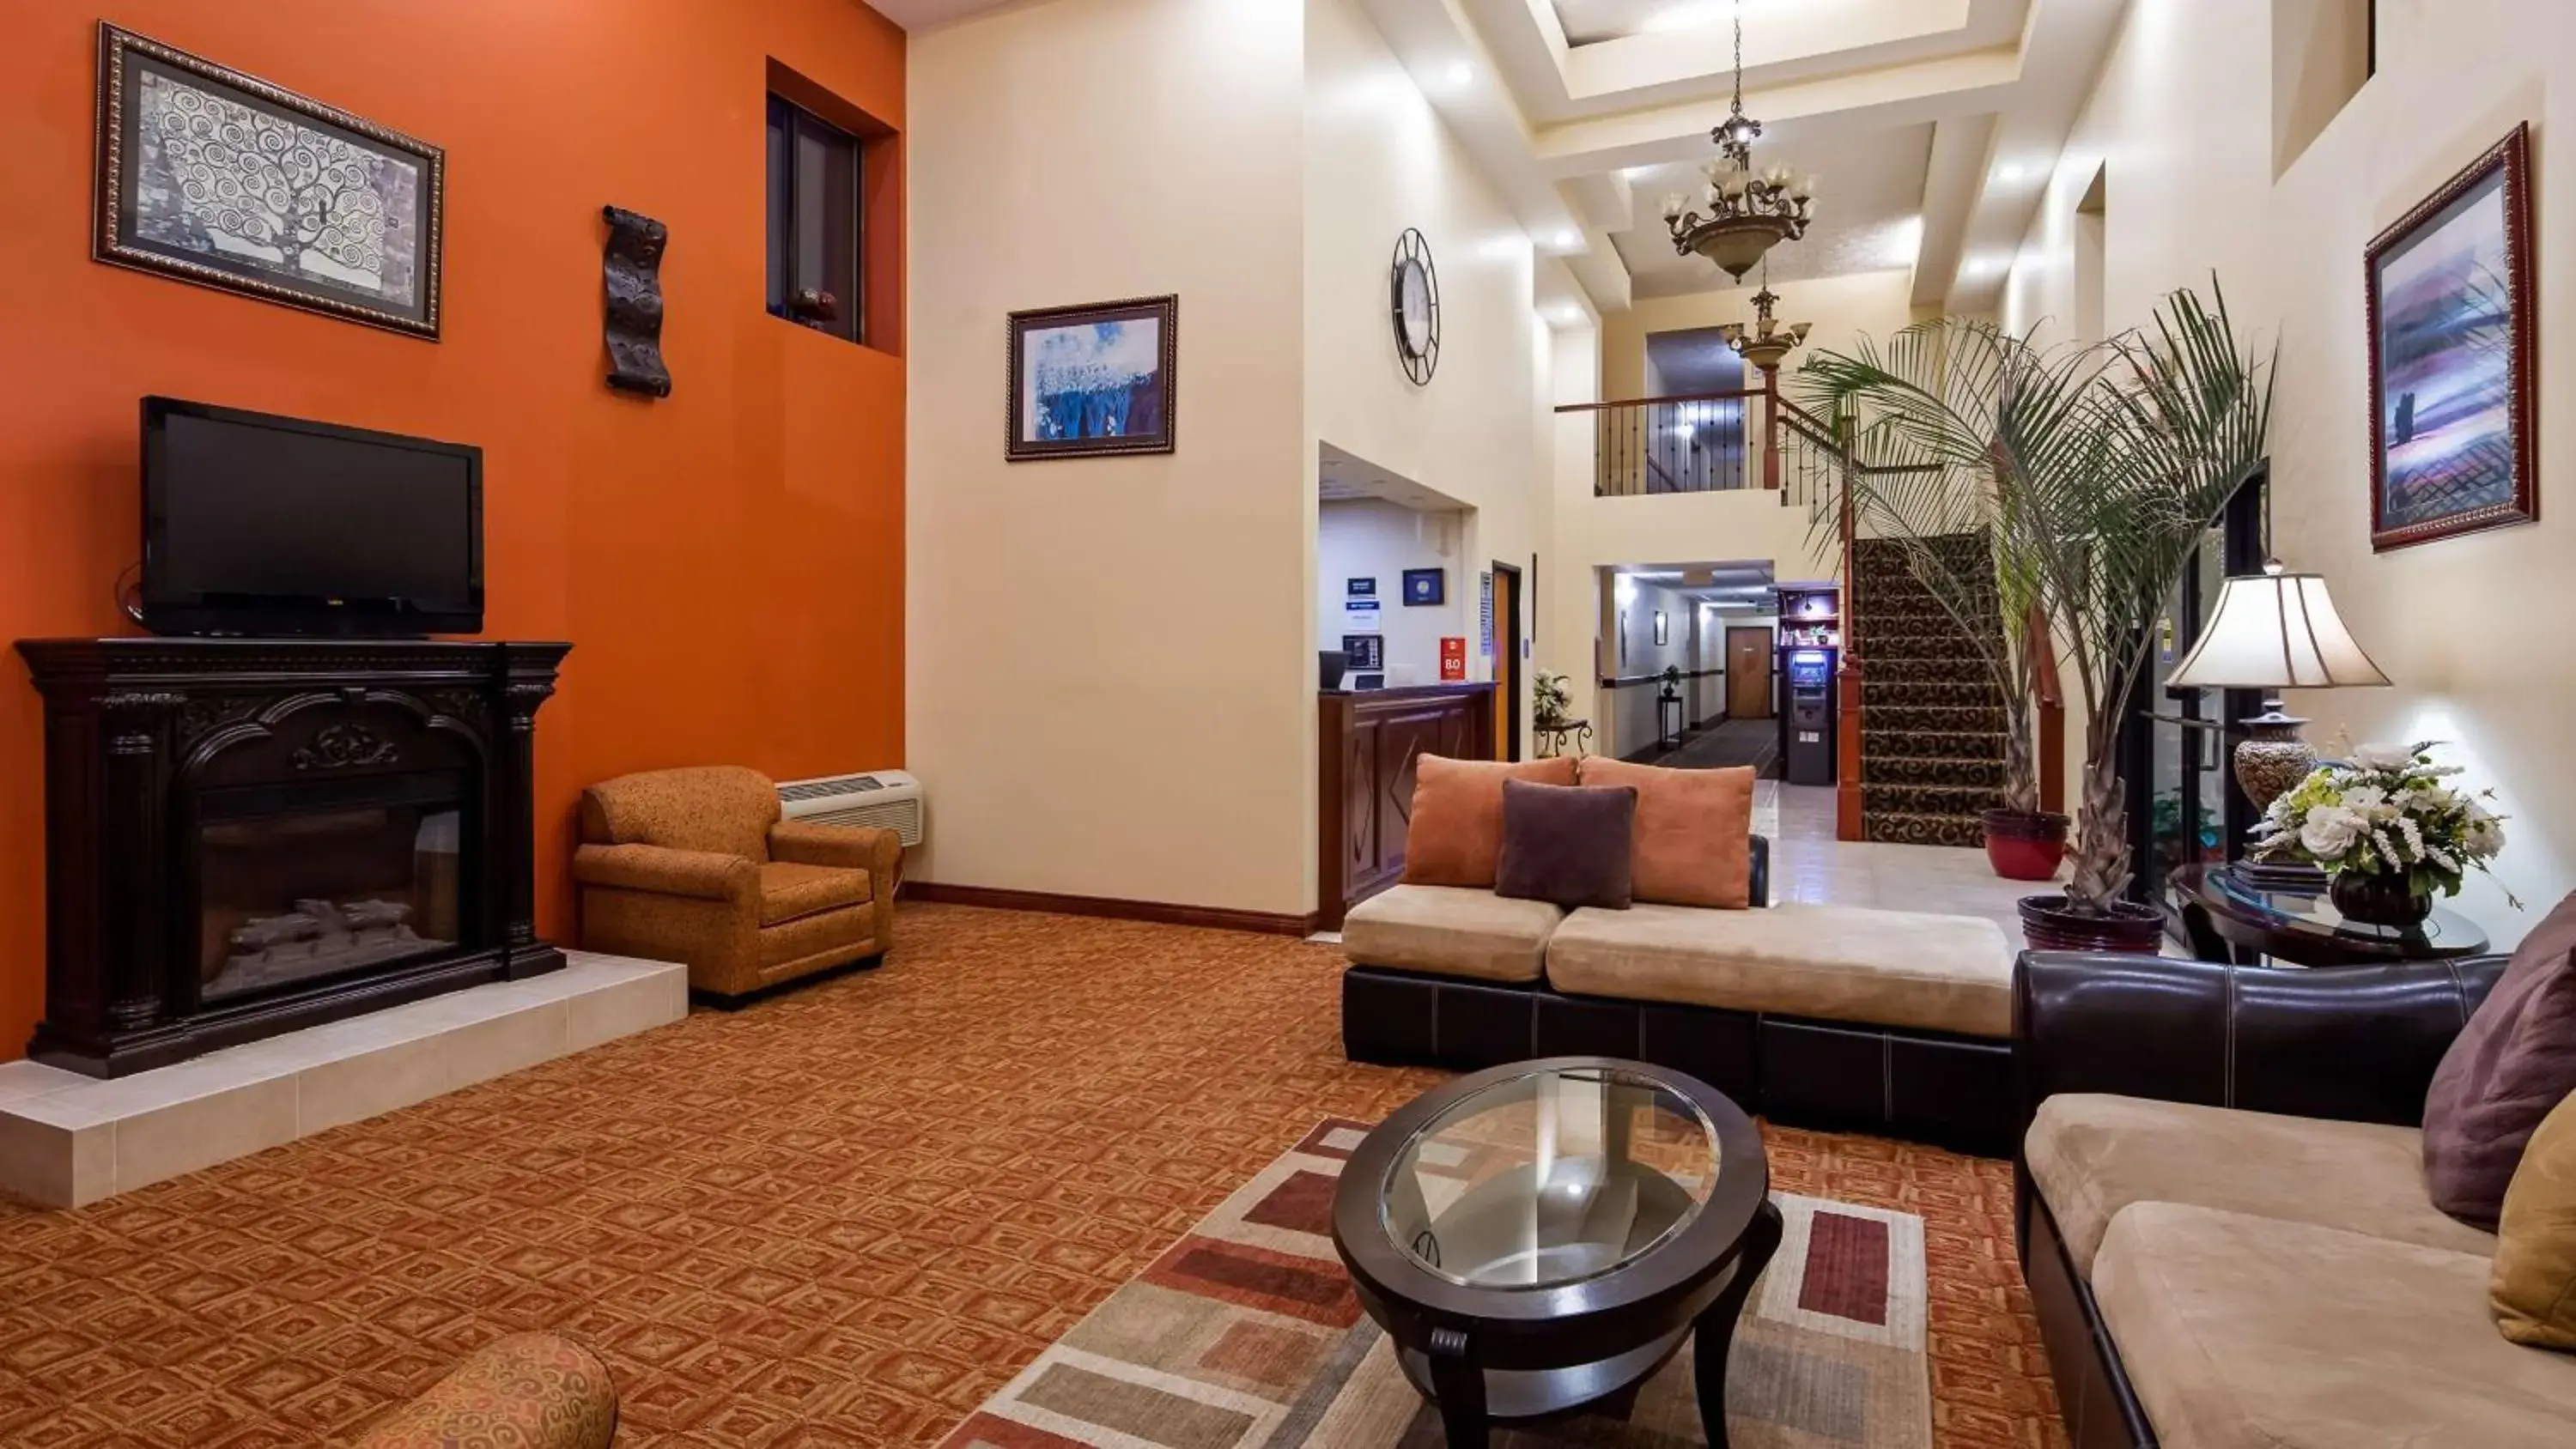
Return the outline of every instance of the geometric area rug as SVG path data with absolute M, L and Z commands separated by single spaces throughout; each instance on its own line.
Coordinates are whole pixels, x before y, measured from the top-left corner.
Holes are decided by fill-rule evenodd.
M 1330 1238 L 1330 1207 L 1341 1168 L 1368 1128 L 1338 1119 L 1320 1124 L 1049 1348 L 947 1438 L 941 1449 L 1441 1449 L 1439 1415 L 1405 1381 L 1389 1342 L 1358 1305 Z M 1736 1449 L 1930 1449 L 1932 1421 L 1926 1335 L 1928 1298 L 1923 1221 L 1914 1215 L 1778 1193 L 1784 1240 L 1747 1306 L 1730 1353 L 1728 1427 Z M 1574 1416 L 1494 1431 L 1494 1449 L 1693 1449 L 1704 1445 L 1686 1348 L 1634 1390 Z

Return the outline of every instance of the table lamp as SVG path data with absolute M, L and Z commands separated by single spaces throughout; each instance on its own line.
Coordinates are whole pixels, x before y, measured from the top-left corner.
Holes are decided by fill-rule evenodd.
M 2275 559 L 2260 574 L 2224 579 L 2211 621 L 2166 682 L 2168 688 L 2280 689 L 2386 686 L 2391 682 L 2354 640 L 2340 618 L 2321 574 L 2289 572 Z M 2249 731 L 2234 752 L 2234 777 L 2259 814 L 2306 777 L 2317 764 L 2316 752 L 2298 733 L 2307 720 L 2286 715 L 2277 696 L 2265 698 L 2263 714 L 2239 722 Z

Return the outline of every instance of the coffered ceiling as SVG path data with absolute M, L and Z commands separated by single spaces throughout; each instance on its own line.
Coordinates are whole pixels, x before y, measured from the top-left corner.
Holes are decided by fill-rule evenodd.
M 1997 305 L 2007 257 L 2027 229 L 2042 188 L 2131 0 L 1358 0 L 1509 206 L 1540 254 L 1563 259 L 1565 270 L 1540 285 L 1552 316 L 1575 318 L 1568 276 L 1598 312 L 1625 310 L 1634 300 L 1731 286 L 1710 262 L 1675 255 L 1660 214 L 1665 195 L 1695 190 L 1716 152 L 1708 133 L 1725 115 L 1732 82 L 1733 20 L 1741 4 L 1747 111 L 1764 123 L 1756 165 L 1787 164 L 1818 175 L 1817 220 L 1807 236 L 1772 253 L 1772 282 L 1910 267 L 1916 306 L 1987 312 Z M 940 25 L 1014 0 L 870 0 L 908 27 Z
M 1742 0 L 1746 109 L 1765 124 L 1755 164 L 1787 164 L 1818 175 L 1817 221 L 1806 238 L 1773 252 L 1773 282 L 1903 267 L 1914 270 L 1916 305 L 1990 311 L 2003 281 L 2000 263 L 2027 228 L 2041 189 L 2130 0 Z M 1559 257 L 1599 311 L 1623 310 L 1635 299 L 1732 286 L 1709 262 L 1675 255 L 1660 212 L 1667 193 L 1695 190 L 1716 150 L 1707 133 L 1725 116 L 1732 83 L 1734 0 L 1360 0 L 1409 70 L 1513 209 L 1540 253 Z

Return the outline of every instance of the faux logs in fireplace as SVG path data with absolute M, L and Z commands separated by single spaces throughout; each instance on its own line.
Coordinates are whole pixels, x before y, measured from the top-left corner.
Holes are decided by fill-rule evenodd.
M 46 1013 L 27 1048 L 30 1058 L 98 1076 L 121 1076 L 226 1046 L 489 981 L 534 976 L 564 962 L 533 930 L 533 726 L 568 644 L 123 638 L 19 641 L 45 702 L 48 857 Z

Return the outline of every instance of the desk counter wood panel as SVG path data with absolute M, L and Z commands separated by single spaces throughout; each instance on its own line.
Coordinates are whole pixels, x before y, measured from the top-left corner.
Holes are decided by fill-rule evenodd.
M 1318 695 L 1319 747 L 1319 929 L 1338 930 L 1349 907 L 1394 884 L 1402 874 L 1416 760 L 1425 753 L 1479 761 L 1493 758 L 1493 689 L 1488 682 L 1356 692 L 1325 692 Z

